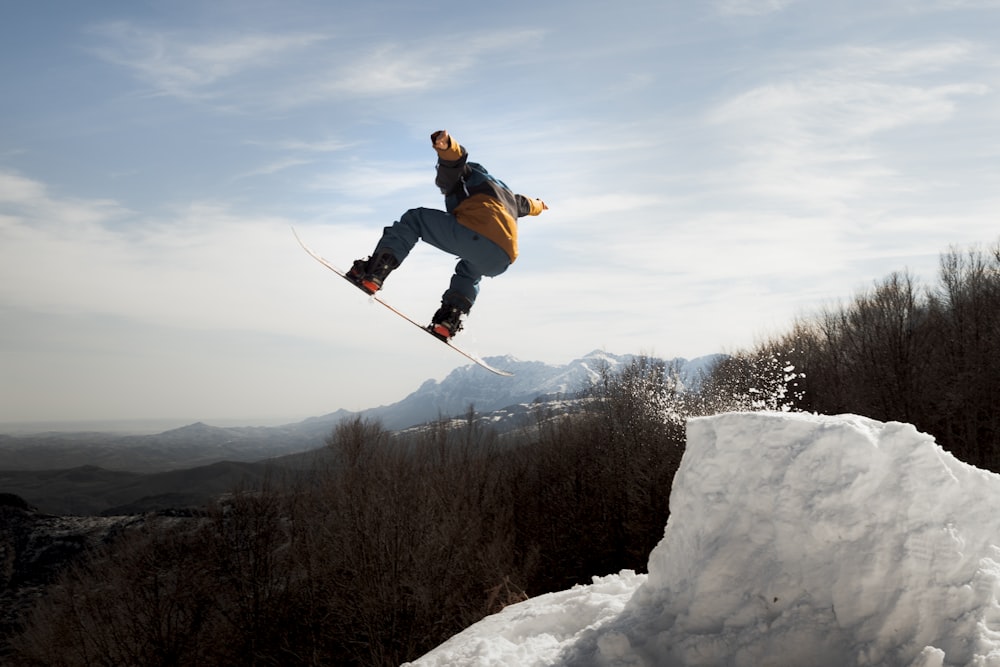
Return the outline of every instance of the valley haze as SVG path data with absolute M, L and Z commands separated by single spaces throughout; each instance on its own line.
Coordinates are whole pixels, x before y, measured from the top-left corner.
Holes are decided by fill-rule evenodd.
M 510 357 L 493 357 L 488 360 L 515 371 L 514 378 L 498 377 L 474 365 L 457 368 L 441 381 L 427 379 L 420 387 L 398 402 L 357 411 L 342 409 L 301 420 L 276 424 L 231 424 L 230 420 L 209 424 L 200 420 L 159 430 L 157 421 L 93 422 L 69 422 L 58 425 L 0 424 L 0 470 L 38 470 L 94 465 L 110 469 L 149 472 L 228 461 L 252 461 L 318 448 L 340 420 L 356 414 L 378 420 L 389 430 L 399 430 L 438 419 L 466 414 L 471 405 L 480 414 L 520 405 L 531 405 L 537 398 L 571 396 L 599 377 L 603 369 L 613 372 L 636 357 L 595 351 L 560 367 L 535 361 L 520 361 Z M 681 359 L 665 360 L 687 384 L 696 383 L 722 355 L 711 355 L 691 360 Z
M 323 461 L 327 453 L 326 442 L 339 422 L 356 415 L 378 420 L 387 430 L 405 430 L 445 417 L 464 417 L 473 406 L 477 418 L 499 434 L 532 425 L 537 409 L 557 412 L 572 408 L 572 399 L 605 371 L 614 373 L 635 359 L 635 355 L 617 355 L 596 351 L 561 367 L 507 357 L 490 359 L 516 372 L 513 378 L 496 376 L 473 364 L 455 370 L 440 382 L 430 379 L 402 400 L 355 413 L 344 409 L 276 426 L 223 426 L 197 422 L 155 433 L 112 433 L 93 431 L 0 434 L 0 492 L 15 494 L 43 512 L 60 515 L 110 515 L 197 508 L 238 485 L 260 483 L 273 473 L 311 467 Z M 665 360 L 685 386 L 695 386 L 721 355 L 690 359 Z

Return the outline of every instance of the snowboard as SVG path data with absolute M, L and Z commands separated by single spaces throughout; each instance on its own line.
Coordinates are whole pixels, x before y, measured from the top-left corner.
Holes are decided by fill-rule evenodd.
M 431 332 L 430 326 L 421 324 L 383 299 L 378 293 L 370 295 L 347 277 L 346 273 L 328 261 L 304 243 L 299 236 L 294 228 L 291 229 L 300 246 L 311 256 L 324 266 L 342 278 L 353 287 L 387 309 L 421 330 L 434 340 L 445 345 L 479 366 L 497 375 L 508 377 L 515 375 L 508 371 L 496 368 L 478 356 L 459 347 L 450 340 L 443 340 Z

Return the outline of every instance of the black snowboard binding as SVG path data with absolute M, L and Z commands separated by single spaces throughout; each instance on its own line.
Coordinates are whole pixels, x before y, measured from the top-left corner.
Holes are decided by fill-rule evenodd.
M 386 277 L 399 266 L 399 262 L 389 250 L 377 251 L 375 255 L 367 260 L 358 259 L 354 262 L 352 268 L 346 273 L 347 277 L 361 289 L 370 295 L 380 290 Z
M 466 297 L 450 292 L 443 298 L 441 306 L 432 317 L 432 323 L 427 328 L 433 335 L 444 341 L 448 341 L 463 328 L 462 316 L 470 312 L 472 304 Z

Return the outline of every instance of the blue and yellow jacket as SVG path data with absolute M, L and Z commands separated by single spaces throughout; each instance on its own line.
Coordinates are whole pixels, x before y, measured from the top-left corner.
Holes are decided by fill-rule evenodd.
M 527 215 L 538 215 L 543 211 L 541 202 L 512 192 L 503 182 L 489 174 L 482 165 L 468 161 L 468 152 L 451 136 L 450 145 L 447 149 L 435 149 L 438 154 L 436 184 L 445 196 L 446 210 L 454 215 L 459 223 L 499 245 L 508 254 L 512 263 L 518 256 L 517 233 L 517 218 Z

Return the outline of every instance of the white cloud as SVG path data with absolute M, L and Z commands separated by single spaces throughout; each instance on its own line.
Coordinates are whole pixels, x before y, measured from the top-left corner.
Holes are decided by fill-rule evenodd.
M 719 0 L 716 2 L 717 10 L 723 15 L 748 16 L 757 16 L 779 12 L 798 1 L 799 0 Z
M 361 164 L 352 164 L 340 170 L 319 174 L 310 179 L 309 188 L 316 190 L 337 192 L 351 199 L 370 200 L 374 198 L 384 198 L 397 193 L 409 190 L 427 191 L 435 178 L 432 163 L 418 165 L 414 164 L 378 162 L 366 162 Z
M 313 160 L 293 157 L 287 157 L 274 160 L 250 170 L 237 175 L 232 178 L 235 180 L 260 176 L 265 176 L 275 174 L 281 171 L 313 163 Z
M 923 0 L 920 2 L 906 2 L 907 8 L 913 11 L 944 11 L 965 10 L 988 9 L 996 9 L 1000 8 L 1000 0 Z
M 0 171 L 0 202 L 6 206 L 18 204 L 28 204 L 41 201 L 45 194 L 45 188 L 42 184 L 12 172 Z
M 234 176 L 232 180 L 270 175 L 293 168 L 315 163 L 324 154 L 343 152 L 357 146 L 357 142 L 348 142 L 332 138 L 313 141 L 294 139 L 263 141 L 259 140 L 243 142 L 247 145 L 256 147 L 264 151 L 280 153 L 280 157 L 273 158 L 258 166 Z
M 661 195 L 626 192 L 621 191 L 604 194 L 577 196 L 561 203 L 556 215 L 567 220 L 578 220 L 582 217 L 589 219 L 599 219 L 604 216 L 619 216 L 624 218 L 638 210 L 660 207 L 665 203 L 666 197 Z
M 108 201 L 63 198 L 44 184 L 14 173 L 0 171 L 0 314 L 4 319 L 4 365 L 18 394 L 7 398 L 1 419 L 92 417 L 119 413 L 215 417 L 227 414 L 250 414 L 258 404 L 264 413 L 306 416 L 343 407 L 358 409 L 401 398 L 416 385 L 457 362 L 452 352 L 425 341 L 380 312 L 303 252 L 292 237 L 288 219 L 236 213 L 228 205 L 201 201 L 157 219 L 141 218 Z M 418 317 L 430 317 L 447 282 L 452 259 L 422 247 L 408 260 L 404 277 L 386 289 Z M 371 249 L 379 231 L 366 225 L 300 225 L 299 232 L 308 243 L 342 266 Z M 401 365 L 393 386 L 341 387 L 341 378 L 361 375 L 375 349 L 382 362 Z M 418 360 L 413 358 L 415 348 L 425 352 Z
M 285 221 L 267 218 L 244 218 L 212 205 L 194 205 L 168 220 L 142 220 L 111 201 L 61 198 L 50 194 L 44 185 L 13 173 L 0 174 L 0 210 L 6 211 L 0 230 L 0 305 L 52 313 L 99 313 L 190 328 L 237 327 L 266 330 L 285 329 L 280 318 L 260 317 L 253 308 L 233 313 L 230 306 L 273 291 L 275 285 L 283 284 L 278 264 L 283 254 L 274 250 L 290 238 Z M 285 300 L 274 298 L 278 306 Z
M 463 34 L 460 47 L 436 34 L 406 43 L 382 40 L 360 45 L 353 40 L 318 32 L 235 34 L 220 33 L 208 35 L 148 29 L 122 20 L 95 27 L 92 31 L 106 41 L 95 52 L 107 61 L 126 68 L 157 93 L 190 100 L 210 101 L 229 109 L 251 105 L 258 108 L 287 109 L 323 101 L 373 97 L 427 91 L 457 84 L 460 76 L 478 66 L 486 57 L 520 48 L 539 40 L 545 33 L 537 29 L 519 29 Z M 251 73 L 260 78 L 237 85 L 242 75 Z M 262 76 L 269 71 L 277 76 Z
M 28 216 L 36 222 L 38 226 L 59 231 L 70 226 L 76 226 L 92 230 L 101 222 L 114 220 L 130 213 L 116 202 L 106 199 L 93 199 L 55 198 L 50 196 L 45 185 L 14 172 L 0 170 L 0 211 L 5 212 L 7 231 L 14 231 L 17 222 Z
M 433 35 L 421 40 L 412 40 L 402 44 L 397 41 L 376 43 L 366 48 L 356 48 L 325 54 L 324 58 L 328 65 L 323 72 L 288 89 L 286 105 L 291 106 L 332 99 L 377 97 L 433 91 L 462 85 L 464 76 L 487 62 L 489 58 L 501 53 L 506 55 L 540 40 L 544 34 L 543 30 L 518 28 L 506 31 L 488 31 L 463 35 L 459 46 L 450 38 Z
M 800 132 L 808 133 L 814 140 L 825 144 L 842 139 L 863 138 L 882 131 L 918 123 L 934 123 L 946 120 L 954 114 L 958 97 L 985 94 L 989 89 L 982 84 L 972 83 L 925 87 L 873 81 L 853 80 L 846 77 L 821 75 L 802 80 L 767 84 L 746 92 L 719 106 L 710 117 L 711 122 L 736 124 L 751 128 L 760 135 L 779 137 Z
M 327 39 L 324 35 L 314 33 L 227 35 L 202 36 L 145 28 L 123 20 L 94 27 L 91 31 L 106 41 L 96 50 L 97 54 L 108 61 L 130 70 L 156 93 L 188 99 L 204 99 L 218 96 L 220 84 L 250 70 L 274 68 L 290 56 Z
M 277 151 L 303 153 L 332 153 L 344 151 L 357 146 L 357 142 L 352 142 L 334 138 L 327 138 L 314 141 L 298 139 L 273 140 L 265 141 L 245 141 L 246 144 Z
M 780 74 L 716 106 L 706 117 L 710 127 L 717 127 L 722 141 L 729 142 L 736 160 L 719 174 L 738 190 L 757 198 L 769 198 L 795 205 L 841 212 L 845 203 L 868 197 L 872 203 L 892 194 L 908 193 L 926 185 L 925 180 L 915 181 L 906 175 L 910 165 L 899 158 L 913 147 L 912 140 L 896 141 L 890 131 L 909 130 L 921 125 L 938 126 L 953 120 L 967 101 L 991 94 L 988 86 L 972 78 L 941 83 L 928 73 L 968 58 L 975 51 L 963 44 L 939 44 L 915 49 L 837 49 L 814 57 L 821 62 L 812 68 Z
M 980 50 L 974 43 L 963 41 L 951 41 L 923 45 L 919 47 L 905 46 L 897 48 L 849 45 L 835 50 L 829 54 L 829 58 L 835 69 L 840 69 L 845 76 L 870 76 L 874 73 L 883 73 L 909 75 L 936 72 L 982 57 Z

